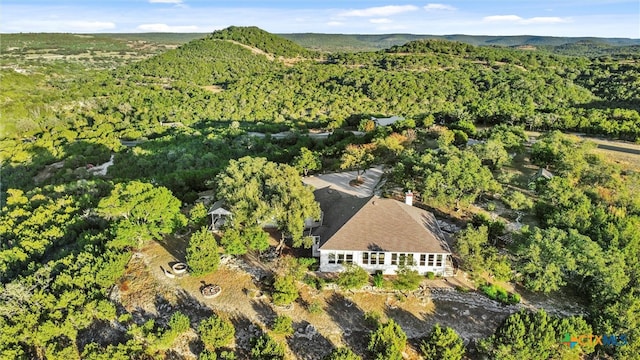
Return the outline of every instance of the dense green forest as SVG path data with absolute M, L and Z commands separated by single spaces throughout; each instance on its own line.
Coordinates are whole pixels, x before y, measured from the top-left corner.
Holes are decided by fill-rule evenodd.
M 216 268 L 220 260 L 197 257 L 198 247 L 232 256 L 265 249 L 265 233 L 254 224 L 277 217 L 291 247 L 309 247 L 300 227 L 307 216 L 318 216 L 318 208 L 298 179 L 300 174 L 386 164 L 386 195 L 396 189 L 413 190 L 423 205 L 470 224 L 458 236 L 456 248 L 462 266 L 481 286 L 484 273 L 541 294 L 577 293 L 585 302 L 587 313 L 582 317 L 554 318 L 542 311 L 514 313 L 489 337 L 465 346 L 453 329 L 436 327 L 415 349 L 425 358 L 439 357 L 451 347 L 450 359 L 460 359 L 464 353 L 492 358 L 635 358 L 640 348 L 640 170 L 623 167 L 596 153 L 593 144 L 562 132 L 577 132 L 636 142 L 640 139 L 640 55 L 635 47 L 576 42 L 558 51 L 479 46 L 439 39 L 420 39 L 368 52 L 316 52 L 254 27 L 231 27 L 177 46 L 162 46 L 166 38 L 149 36 L 156 48 L 136 51 L 127 45 L 128 37 L 79 37 L 67 48 L 57 46 L 68 34 L 30 34 L 3 41 L 3 49 L 21 47 L 3 54 L 0 75 L 2 122 L 0 145 L 1 176 L 0 191 L 0 357 L 22 359 L 163 358 L 184 332 L 197 334 L 202 358 L 284 358 L 284 347 L 267 332 L 251 339 L 247 354 L 231 347 L 234 327 L 223 315 L 210 312 L 200 321 L 176 311 L 167 319 L 141 321 L 109 297 L 135 253 L 147 244 L 175 233 L 193 233 L 188 257 L 197 269 Z M 408 337 L 392 319 L 372 325 L 368 348 L 356 354 L 348 348 L 326 349 L 327 359 L 402 358 Z M 206 224 L 206 209 L 194 204 L 201 191 L 210 191 L 232 203 L 241 214 L 218 244 L 200 228 Z M 626 335 L 626 346 L 565 349 L 557 341 L 565 332 Z M 289 304 L 298 297 L 299 266 L 273 280 L 273 300 Z M 469 210 L 502 203 L 514 218 L 523 214 L 528 220 L 518 231 L 507 232 L 504 222 Z M 524 157 L 532 168 L 545 168 L 555 175 L 547 180 L 512 175 Z M 91 58 L 63 58 L 92 51 L 118 53 L 100 63 Z M 391 126 L 375 126 L 369 117 L 404 116 Z M 37 52 L 53 48 L 62 58 L 40 59 Z M 308 136 L 316 128 L 333 132 L 325 140 Z M 114 162 L 102 177 L 93 168 L 110 160 Z M 525 129 L 545 132 L 531 144 Z M 397 281 L 395 289 L 413 288 L 414 281 Z M 346 274 L 338 283 L 361 288 Z M 101 327 L 110 329 L 104 337 L 91 336 Z M 288 137 L 273 136 L 287 130 Z

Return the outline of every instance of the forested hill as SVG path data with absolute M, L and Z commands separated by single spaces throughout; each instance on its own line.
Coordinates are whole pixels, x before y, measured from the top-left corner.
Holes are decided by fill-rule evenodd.
M 331 34 L 302 33 L 298 34 L 279 34 L 283 37 L 293 41 L 306 48 L 324 51 L 366 51 L 379 50 L 405 44 L 412 41 L 429 39 L 453 41 L 478 46 L 525 47 L 559 53 L 563 53 L 566 46 L 574 44 L 590 44 L 588 48 L 580 47 L 584 52 L 579 53 L 575 52 L 571 55 L 603 55 L 618 52 L 630 47 L 640 45 L 640 39 L 614 38 L 568 37 L 532 36 L 527 35 L 517 36 L 491 36 L 469 35 L 429 35 L 407 34 Z
M 236 41 L 245 45 L 259 49 L 267 53 L 272 55 L 290 58 L 301 57 L 310 57 L 315 55 L 312 51 L 308 50 L 297 44 L 283 37 L 271 34 L 257 27 L 240 27 L 232 26 L 221 30 L 213 32 L 209 37 L 213 39 L 230 40 Z
M 391 48 L 387 51 L 325 54 L 323 59 L 299 58 L 293 63 L 263 53 L 268 51 L 278 54 L 300 55 L 300 48 L 291 42 L 256 28 L 233 27 L 133 64 L 123 66 L 114 71 L 92 74 L 78 82 L 67 81 L 57 84 L 56 96 L 73 96 L 92 106 L 90 118 L 113 123 L 116 129 L 122 128 L 119 122 L 124 119 L 130 126 L 110 136 L 132 138 L 155 135 L 161 122 L 177 122 L 187 125 L 206 120 L 314 123 L 331 128 L 354 125 L 362 118 L 397 114 L 417 120 L 432 118 L 442 123 L 469 121 L 485 124 L 509 123 L 526 125 L 531 130 L 557 129 L 587 132 L 634 140 L 640 135 L 640 82 L 637 59 L 595 59 L 554 55 L 547 52 L 493 47 L 480 47 L 442 40 L 422 40 Z M 85 118 L 83 108 L 61 117 L 53 107 L 8 100 L 4 115 L 8 125 L 5 136 L 27 137 L 74 123 L 74 117 Z M 11 89 L 21 75 L 12 72 L 5 77 L 4 89 Z M 216 37 L 240 40 L 227 41 Z M 4 94 L 17 99 L 13 93 Z M 260 45 L 264 50 L 254 51 Z
M 201 39 L 194 40 L 175 49 L 120 69 L 119 74 L 124 77 L 124 73 L 183 81 L 193 85 L 209 85 L 226 83 L 242 77 L 249 77 L 258 73 L 264 73 L 276 71 L 281 63 L 270 60 L 267 56 L 253 52 L 242 45 L 218 39 L 209 37 Z

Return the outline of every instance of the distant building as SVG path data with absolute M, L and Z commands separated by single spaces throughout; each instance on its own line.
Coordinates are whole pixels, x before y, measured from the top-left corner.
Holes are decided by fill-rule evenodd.
M 312 230 L 316 243 L 314 247 L 314 255 L 320 258 L 320 272 L 340 272 L 343 268 L 343 264 L 350 263 L 356 264 L 371 273 L 380 272 L 387 274 L 395 274 L 400 265 L 410 265 L 421 274 L 429 272 L 445 276 L 453 276 L 454 270 L 450 248 L 432 213 L 412 206 L 412 194 L 408 192 L 405 202 L 373 196 L 365 198 L 359 198 L 328 188 L 315 190 L 316 199 L 320 204 L 324 214 L 324 220 L 321 226 Z
M 393 116 L 391 117 L 385 118 L 381 118 L 371 117 L 371 119 L 376 125 L 377 126 L 387 126 L 395 124 L 398 121 L 404 120 L 404 118 L 400 116 Z

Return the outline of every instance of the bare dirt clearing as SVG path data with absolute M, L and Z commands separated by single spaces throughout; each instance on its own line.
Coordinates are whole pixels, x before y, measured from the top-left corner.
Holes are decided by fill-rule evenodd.
M 365 357 L 369 331 L 373 330 L 372 322 L 366 319 L 372 314 L 383 319 L 392 318 L 402 326 L 414 347 L 406 352 L 406 359 L 417 359 L 416 344 L 438 323 L 454 328 L 466 342 L 490 335 L 505 317 L 523 307 L 534 308 L 544 307 L 550 313 L 567 315 L 583 312 L 578 302 L 523 294 L 523 305 L 504 306 L 477 293 L 456 291 L 456 287 L 470 289 L 471 285 L 462 271 L 455 277 L 446 279 L 424 280 L 420 290 L 405 293 L 368 287 L 360 291 L 343 291 L 330 284 L 321 291 L 299 283 L 300 298 L 289 309 L 272 305 L 264 278 L 275 268 L 275 263 L 260 263 L 254 256 L 243 259 L 224 257 L 219 270 L 207 276 L 195 277 L 188 274 L 169 279 L 161 268 L 170 269 L 172 264 L 184 261 L 184 250 L 188 240 L 187 236 L 169 236 L 163 243 L 152 242 L 134 256 L 125 275 L 110 297 L 135 314 L 138 321 L 157 317 L 166 321 L 177 309 L 189 315 L 194 327 L 203 318 L 216 312 L 228 317 L 234 322 L 237 331 L 235 345 L 240 358 L 249 350 L 249 338 L 270 328 L 278 315 L 286 315 L 294 320 L 295 334 L 287 338 L 278 338 L 287 343 L 289 356 L 298 359 L 320 359 L 335 346 L 346 345 Z M 205 299 L 199 289 L 205 284 L 219 284 L 223 291 L 217 298 Z M 186 358 L 195 358 L 198 346 L 193 347 L 193 352 L 187 345 L 180 347 L 180 354 Z

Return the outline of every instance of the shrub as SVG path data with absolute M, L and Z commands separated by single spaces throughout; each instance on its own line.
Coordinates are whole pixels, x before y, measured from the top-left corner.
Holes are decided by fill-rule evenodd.
M 403 290 L 412 291 L 418 289 L 419 286 L 423 278 L 417 271 L 410 268 L 406 266 L 399 266 L 397 273 L 397 277 L 393 281 L 393 288 L 397 290 Z
M 280 306 L 289 305 L 298 298 L 299 294 L 296 286 L 294 277 L 290 275 L 280 276 L 276 277 L 274 284 L 274 293 L 272 294 L 273 304 Z
M 242 255 L 247 253 L 247 247 L 242 239 L 239 231 L 235 229 L 226 229 L 223 235 L 220 240 L 220 242 L 224 248 L 226 254 L 233 255 Z
M 291 318 L 285 315 L 281 315 L 276 318 L 273 325 L 273 329 L 274 333 L 278 334 L 287 335 L 287 336 L 293 334 L 293 328 L 292 324 L 293 322 Z
M 368 283 L 369 275 L 364 269 L 356 265 L 352 264 L 345 264 L 345 269 L 338 277 L 337 282 L 336 280 L 337 285 L 344 289 L 352 289 L 361 288 Z
M 384 283 L 385 281 L 383 276 L 382 273 L 378 272 L 373 276 L 373 285 L 378 288 L 382 288 L 384 287 Z
M 341 348 L 336 348 L 332 350 L 333 351 L 323 358 L 323 360 L 361 360 L 361 357 L 355 354 L 351 349 L 344 347 L 339 347 Z
M 230 344 L 235 335 L 235 329 L 233 325 L 230 321 L 221 318 L 215 315 L 201 321 L 198 327 L 198 332 L 207 350 L 213 351 L 217 348 L 227 346 Z
M 480 289 L 487 297 L 505 304 L 516 304 L 520 302 L 520 296 L 517 294 L 512 294 L 508 293 L 506 289 L 494 284 L 486 284 L 481 286 L 480 285 Z
M 387 323 L 378 325 L 376 331 L 372 332 L 368 346 L 368 350 L 374 355 L 376 360 L 402 360 L 403 358 L 402 353 L 406 347 L 407 337 L 406 333 L 402 330 L 400 326 L 391 319 Z
M 436 279 L 435 278 L 435 273 L 431 271 L 430 271 L 426 273 L 426 278 L 430 280 Z
M 465 353 L 465 349 L 463 341 L 455 331 L 449 327 L 441 328 L 439 324 L 436 324 L 426 339 L 422 341 L 420 348 L 422 355 L 427 359 L 452 360 L 461 360 Z
M 267 334 L 258 337 L 251 340 L 252 347 L 250 352 L 251 354 L 251 359 L 256 360 L 283 360 L 285 357 L 285 350 L 284 345 L 277 342 L 271 337 Z
M 496 204 L 493 202 L 489 202 L 487 205 L 487 210 L 490 211 L 495 211 L 496 209 Z
M 191 273 L 196 276 L 208 274 L 218 269 L 220 261 L 217 244 L 213 235 L 206 227 L 202 227 L 201 229 L 193 234 L 190 239 L 189 244 L 186 250 L 186 260 Z

